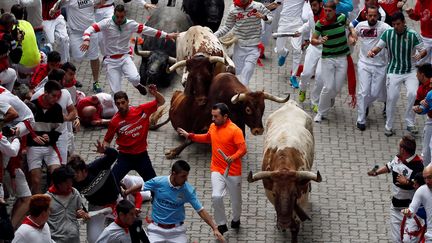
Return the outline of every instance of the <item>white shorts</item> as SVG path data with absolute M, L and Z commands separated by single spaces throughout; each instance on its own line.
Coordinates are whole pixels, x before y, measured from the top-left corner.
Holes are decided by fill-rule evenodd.
M 29 171 L 30 171 L 34 169 L 38 169 L 42 167 L 42 161 L 44 160 L 47 166 L 56 165 L 60 165 L 59 157 L 55 151 L 52 146 L 30 146 L 27 150 L 27 160 L 28 166 Z
M 98 37 L 97 35 L 91 35 L 90 38 L 90 42 L 89 49 L 83 53 L 80 49 L 82 42 L 83 31 L 69 30 L 70 47 L 71 59 L 78 62 L 85 60 L 86 61 L 94 60 L 98 59 L 99 56 Z
M 25 176 L 23 172 L 20 168 L 15 169 L 15 171 L 16 176 L 15 181 L 16 186 L 16 190 L 15 192 L 12 188 L 11 182 L 11 178 L 9 173 L 5 173 L 4 178 L 4 182 L 6 187 L 11 194 L 17 198 L 22 198 L 29 197 L 32 195 Z
M 186 243 L 187 241 L 186 228 L 184 224 L 170 229 L 165 229 L 158 226 L 153 223 L 150 223 L 147 228 L 150 243 L 156 242 L 175 243 Z

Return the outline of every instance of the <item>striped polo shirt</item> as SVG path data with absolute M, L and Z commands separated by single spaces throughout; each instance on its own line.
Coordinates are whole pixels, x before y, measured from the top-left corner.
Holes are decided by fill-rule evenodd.
M 347 41 L 346 33 L 347 17 L 343 14 L 338 14 L 335 22 L 330 24 L 324 25 L 320 19 L 316 24 L 315 29 L 315 34 L 319 36 L 327 36 L 328 40 L 323 44 L 322 58 L 328 58 L 344 56 L 348 55 L 350 52 Z
M 419 46 L 422 42 L 422 38 L 414 30 L 406 28 L 403 34 L 397 34 L 393 27 L 385 31 L 384 31 L 377 46 L 382 49 L 385 47 L 387 47 L 389 54 L 389 63 L 387 67 L 387 73 L 396 74 L 403 74 L 410 73 L 414 67 L 411 63 L 415 62 L 412 57 L 415 53 L 415 48 Z

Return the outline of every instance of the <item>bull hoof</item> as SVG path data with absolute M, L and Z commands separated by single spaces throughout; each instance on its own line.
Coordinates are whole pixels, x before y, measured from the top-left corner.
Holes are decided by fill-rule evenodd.
M 166 160 L 167 159 L 171 159 L 169 160 L 174 159 L 176 158 L 178 154 L 173 150 L 171 150 L 165 153 Z

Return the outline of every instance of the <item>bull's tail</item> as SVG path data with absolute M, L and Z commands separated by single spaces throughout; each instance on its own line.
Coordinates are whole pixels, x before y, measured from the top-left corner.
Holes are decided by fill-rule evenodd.
M 156 130 L 166 124 L 170 121 L 170 120 L 169 116 L 166 120 L 159 124 L 157 124 L 159 120 L 167 111 L 167 105 L 165 105 L 160 107 L 159 107 L 156 112 L 153 113 L 150 117 L 150 125 L 149 129 L 152 130 Z

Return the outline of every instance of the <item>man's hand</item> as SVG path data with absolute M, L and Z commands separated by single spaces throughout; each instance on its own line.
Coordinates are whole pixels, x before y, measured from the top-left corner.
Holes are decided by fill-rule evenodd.
M 58 10 L 57 10 L 53 8 L 52 7 L 49 11 L 49 16 L 52 17 L 55 15 Z
M 76 212 L 76 214 L 77 218 L 81 218 L 85 220 L 89 220 L 90 218 L 89 214 L 82 209 L 78 209 Z
M 78 131 L 80 127 L 80 121 L 79 117 L 76 117 L 73 122 L 73 127 Z
M 277 2 L 273 2 L 267 5 L 266 6 L 267 9 L 271 11 L 277 8 L 279 5 Z
M 230 156 L 227 156 L 225 160 L 227 163 L 231 163 L 234 159 Z
M 348 40 L 349 45 L 355 46 L 353 45 L 355 45 L 357 41 L 357 37 L 352 35 L 349 35 Z
M 323 36 L 320 41 L 320 44 L 324 44 L 328 39 L 328 36 Z
M 409 184 L 409 180 L 404 176 L 402 174 L 398 174 L 397 179 L 396 177 L 397 183 L 395 184 L 403 185 L 407 185 Z
M 418 104 L 417 106 L 413 106 L 413 108 L 412 108 L 415 113 L 419 114 L 423 112 L 423 110 Z
M 402 209 L 401 212 L 403 214 L 408 217 L 411 217 L 412 216 L 412 212 L 408 209 L 410 208 L 404 208 L 406 209 Z
M 408 15 L 410 15 L 414 13 L 414 9 L 412 8 L 408 8 L 410 9 L 406 9 L 407 16 Z M 398 4 L 399 4 L 399 3 L 398 2 Z
M 145 3 L 144 6 L 145 9 L 148 10 L 156 9 L 158 7 L 156 5 L 148 3 Z
M 417 53 L 413 55 L 413 58 L 417 61 L 421 60 L 421 59 L 427 55 L 427 51 L 425 50 L 421 50 L 423 51 L 417 52 Z
M 96 149 L 95 152 L 102 153 L 104 153 L 106 149 L 104 145 L 98 140 L 97 139 L 97 143 L 95 145 Z
M 425 99 L 424 99 L 420 101 L 420 104 L 426 108 L 429 108 L 429 105 Z
M 157 91 L 157 86 L 155 84 L 151 84 L 147 86 L 148 92 L 154 96 L 156 95 Z
M 80 50 L 83 52 L 87 51 L 89 48 L 90 41 L 88 40 L 84 40 L 86 41 L 83 41 L 80 47 Z
M 261 19 L 265 21 L 267 20 L 267 16 L 259 12 L 255 12 L 255 15 L 256 17 Z
M 178 32 L 173 33 L 175 32 L 171 33 L 169 33 L 166 35 L 166 39 L 169 40 L 175 41 L 175 38 L 176 40 L 179 34 Z
M 374 58 L 376 54 L 371 50 L 367 52 L 369 53 L 366 55 L 370 58 Z
M 177 127 L 177 131 L 179 134 L 180 135 L 186 138 L 186 140 L 189 136 L 189 133 L 183 129 L 179 127 L 178 129 Z
M 216 227 L 213 231 L 214 235 L 219 242 L 226 242 L 224 237 L 223 236 Z

